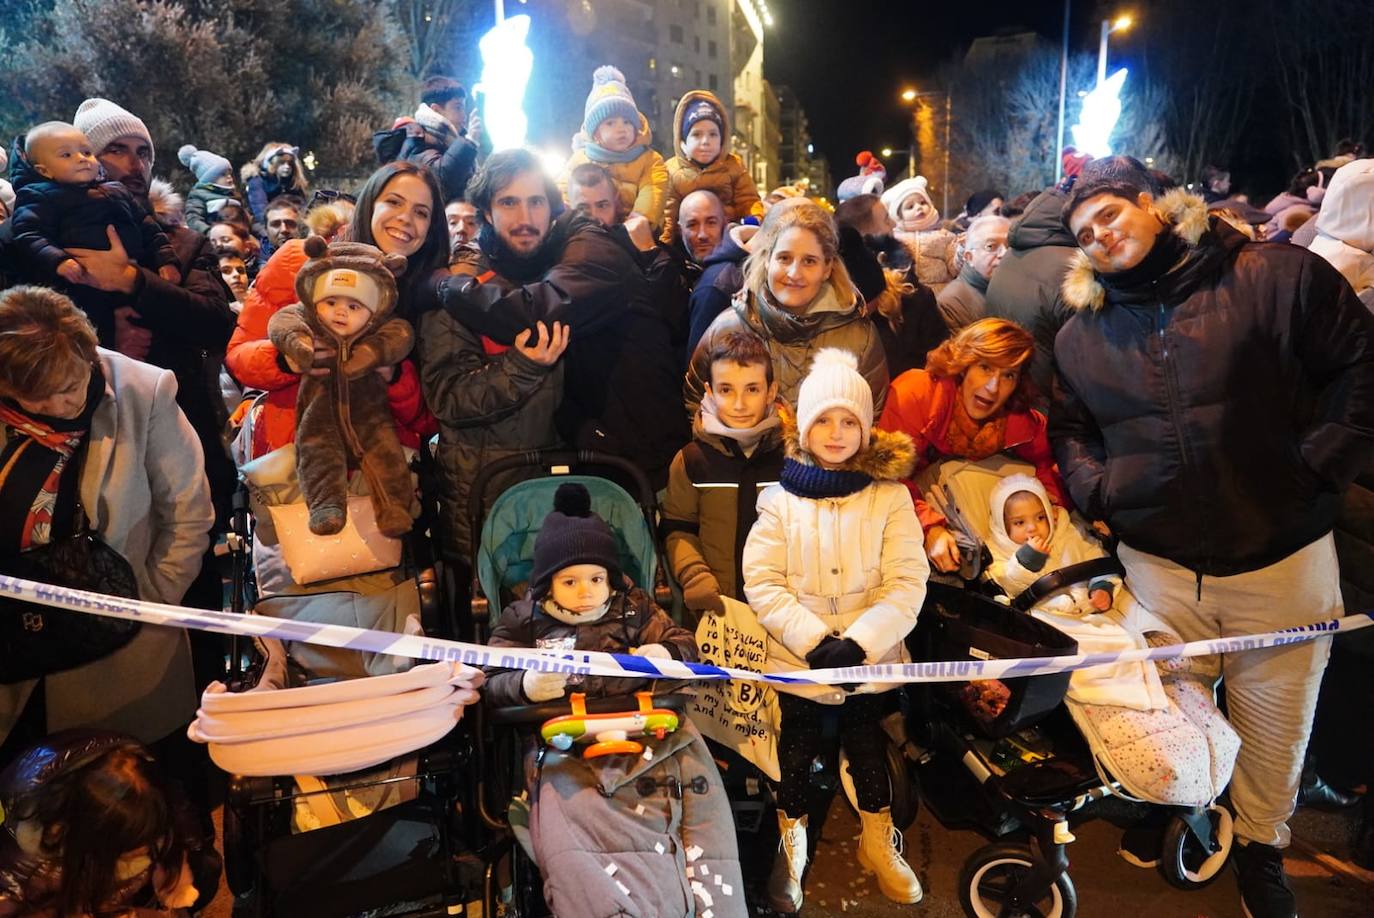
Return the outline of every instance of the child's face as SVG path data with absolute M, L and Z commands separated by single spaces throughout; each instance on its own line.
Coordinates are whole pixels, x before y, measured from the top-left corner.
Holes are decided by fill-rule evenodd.
M 853 412 L 841 407 L 835 407 L 827 410 L 816 419 L 808 430 L 806 448 L 823 469 L 836 469 L 856 454 L 862 444 L 862 426 L 859 419 Z
M 613 116 L 602 121 L 596 128 L 593 138 L 596 143 L 609 151 L 618 153 L 625 152 L 633 145 L 636 134 L 636 126 L 627 119 L 619 116 Z
M 752 428 L 762 422 L 777 395 L 777 384 L 767 382 L 767 367 L 761 364 L 740 364 L 730 360 L 718 360 L 711 364 L 711 378 L 708 388 L 716 403 L 719 419 L 728 427 L 738 429 Z
M 236 255 L 231 254 L 219 256 L 219 268 L 224 281 L 238 301 L 242 301 L 246 295 L 248 284 L 248 274 L 243 258 Z
M 269 162 L 271 172 L 280 180 L 287 180 L 293 177 L 295 169 L 295 158 L 289 153 L 277 153 Z
M 593 564 L 579 564 L 559 569 L 552 581 L 550 594 L 555 603 L 564 610 L 577 613 L 587 613 L 595 611 L 607 602 L 611 592 L 608 570 L 602 566 Z
M 1034 493 L 1026 491 L 1020 491 L 1008 498 L 1004 506 L 1004 526 L 1011 541 L 1019 545 L 1024 544 L 1034 537 L 1044 540 L 1048 539 L 1050 532 L 1049 519 L 1044 505 Z
M 234 179 L 232 169 L 224 172 L 218 176 L 211 177 L 209 184 L 232 188 L 234 187 Z
M 721 151 L 721 135 L 719 127 L 711 120 L 701 120 L 693 124 L 683 142 L 684 151 L 689 158 L 700 165 L 709 165 L 717 159 Z
M 367 324 L 373 314 L 364 304 L 354 298 L 338 295 L 331 295 L 316 302 L 316 313 L 319 320 L 339 337 L 345 339 L 351 338 L 360 332 Z
M 899 216 L 904 221 L 919 222 L 927 218 L 931 211 L 931 207 L 924 195 L 914 194 L 904 199 L 899 207 Z
M 47 179 L 63 184 L 79 184 L 96 180 L 99 176 L 99 164 L 89 141 L 82 132 L 74 128 L 56 128 L 46 131 L 29 145 L 28 156 L 36 171 Z

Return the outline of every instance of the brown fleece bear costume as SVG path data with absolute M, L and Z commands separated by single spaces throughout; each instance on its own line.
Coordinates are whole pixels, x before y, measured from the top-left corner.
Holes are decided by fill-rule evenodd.
M 301 375 L 297 399 L 296 437 L 298 478 L 309 512 L 309 528 L 319 536 L 339 533 L 346 521 L 348 469 L 360 467 L 368 485 L 379 531 L 395 538 L 408 533 L 420 509 L 387 400 L 387 384 L 374 370 L 398 364 L 411 350 L 414 339 L 412 328 L 403 318 L 389 318 L 399 298 L 395 278 L 407 265 L 403 256 L 386 255 L 371 245 L 348 242 L 325 243 L 318 235 L 306 240 L 304 250 L 310 257 L 296 277 L 295 286 L 300 302 L 277 311 L 268 323 L 268 336 L 274 346 L 297 367 L 314 369 Z M 317 317 L 316 292 L 326 279 L 335 293 L 352 290 L 354 297 L 371 311 L 370 319 L 360 331 L 346 341 Z M 316 347 L 334 352 L 316 359 Z

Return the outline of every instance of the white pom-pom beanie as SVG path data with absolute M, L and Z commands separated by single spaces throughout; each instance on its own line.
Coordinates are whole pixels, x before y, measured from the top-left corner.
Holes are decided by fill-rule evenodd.
M 805 450 L 810 427 L 819 417 L 831 408 L 839 407 L 847 409 L 859 419 L 862 431 L 862 448 L 868 448 L 874 418 L 873 397 L 869 383 L 858 371 L 858 359 L 852 352 L 838 348 L 824 348 L 816 354 L 810 372 L 802 382 L 798 392 L 796 410 L 799 442 Z
M 85 134 L 97 155 L 113 140 L 127 136 L 137 136 L 145 141 L 153 148 L 153 141 L 144 122 L 124 108 L 106 99 L 95 97 L 82 102 L 73 119 L 74 126 Z

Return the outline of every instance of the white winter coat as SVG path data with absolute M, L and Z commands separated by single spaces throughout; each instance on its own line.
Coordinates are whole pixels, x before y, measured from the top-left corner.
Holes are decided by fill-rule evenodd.
M 1362 159 L 1347 164 L 1336 171 L 1318 213 L 1316 225 L 1318 232 L 1309 248 L 1332 264 L 1346 279 L 1359 295 L 1374 287 L 1374 160 Z
M 758 497 L 758 516 L 743 551 L 744 588 L 750 606 L 768 634 L 767 667 L 772 672 L 809 669 L 804 659 L 827 635 L 852 639 L 866 651 L 865 665 L 909 661 L 904 639 L 915 625 L 925 597 L 929 568 L 909 491 L 897 479 L 909 473 L 915 451 L 908 436 L 874 429 L 869 447 L 851 460 L 846 467 L 869 474 L 876 480 L 858 492 L 839 498 L 811 499 L 788 493 L 781 484 L 770 486 Z M 781 686 L 777 687 L 822 703 L 842 704 L 846 694 L 837 687 Z M 784 423 L 789 455 L 797 457 L 795 429 L 787 416 Z M 898 686 L 891 683 L 866 683 L 859 692 L 883 692 Z

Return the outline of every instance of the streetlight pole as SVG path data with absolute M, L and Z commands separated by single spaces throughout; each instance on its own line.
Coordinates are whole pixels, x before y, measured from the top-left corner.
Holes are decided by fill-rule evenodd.
M 913 89 L 907 89 L 900 95 L 905 102 L 912 102 L 925 97 L 943 95 L 945 99 L 944 177 L 943 186 L 943 210 L 948 213 L 949 174 L 952 108 L 951 94 L 947 90 L 939 91 L 917 92 Z M 915 161 L 917 125 L 915 111 L 912 115 L 912 144 L 909 162 L 909 177 L 915 178 Z
M 1055 159 L 1055 183 L 1058 184 L 1062 177 L 1065 119 L 1069 32 L 1071 0 L 1065 0 L 1064 5 L 1062 44 L 1061 49 L 1061 68 L 1059 84 L 1059 99 L 1056 154 Z
M 946 89 L 945 94 L 945 133 L 943 206 L 942 211 L 948 220 L 949 211 L 950 147 L 952 111 L 952 102 L 950 94 Z
M 1121 16 L 1114 20 L 1101 20 L 1100 38 L 1096 85 L 1100 88 L 1106 79 L 1108 37 L 1112 32 L 1124 30 L 1130 27 L 1132 20 L 1130 16 Z

